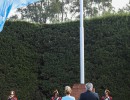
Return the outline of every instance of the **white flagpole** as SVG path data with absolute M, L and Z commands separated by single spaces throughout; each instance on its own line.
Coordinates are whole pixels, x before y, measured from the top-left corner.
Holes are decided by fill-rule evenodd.
M 80 0 L 80 83 L 83 84 L 84 84 L 85 79 L 84 78 L 84 32 L 83 19 L 83 0 Z

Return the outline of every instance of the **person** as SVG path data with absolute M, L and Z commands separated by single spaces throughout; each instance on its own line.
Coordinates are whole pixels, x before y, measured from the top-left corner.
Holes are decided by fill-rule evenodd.
M 95 88 L 93 88 L 92 91 L 98 98 L 99 99 L 98 93 L 95 92 Z
M 11 91 L 10 93 L 10 97 L 9 95 L 8 100 L 18 100 L 16 96 L 15 91 Z
M 59 97 L 59 93 L 57 89 L 53 92 L 53 97 L 52 95 L 51 100 L 61 100 L 61 97 Z
M 75 97 L 71 96 L 70 95 L 72 91 L 72 90 L 70 86 L 65 86 L 65 92 L 66 96 L 62 97 L 62 100 L 75 100 Z
M 93 92 L 93 84 L 91 83 L 86 83 L 86 92 L 80 94 L 79 100 L 99 100 L 99 98 L 98 94 Z
M 105 96 L 103 96 L 102 95 L 101 100 L 112 100 L 112 97 L 110 96 L 110 92 L 107 88 L 105 91 Z

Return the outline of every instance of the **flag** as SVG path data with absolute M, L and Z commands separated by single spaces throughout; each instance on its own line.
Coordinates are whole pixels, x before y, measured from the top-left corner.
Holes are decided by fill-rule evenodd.
M 16 9 L 21 7 L 26 6 L 30 4 L 41 0 L 1 0 L 0 3 L 0 33 L 3 29 L 3 27 L 6 20 L 11 10 Z
M 40 0 L 12 0 L 14 1 L 13 5 L 13 9 L 19 8 L 25 6 L 26 6 L 32 3 L 39 1 L 42 1 Z

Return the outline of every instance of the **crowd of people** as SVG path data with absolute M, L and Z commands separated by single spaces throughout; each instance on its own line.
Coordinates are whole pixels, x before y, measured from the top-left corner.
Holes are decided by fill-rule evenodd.
M 100 97 L 102 98 L 100 99 L 98 93 L 95 92 L 95 88 L 93 88 L 93 84 L 91 83 L 86 83 L 86 91 L 80 94 L 79 99 L 77 100 L 108 100 L 112 100 L 112 97 L 110 96 L 110 92 L 107 88 L 104 93 L 104 96 Z M 53 92 L 53 97 L 52 95 L 51 100 L 76 100 L 74 96 L 71 96 L 71 94 L 72 90 L 70 86 L 65 86 L 65 96 L 61 97 L 60 98 L 59 93 L 57 89 Z M 15 92 L 16 91 L 11 91 L 9 96 L 8 99 L 9 100 L 18 100 L 16 95 Z
M 100 99 L 98 93 L 95 92 L 95 88 L 93 88 L 93 84 L 91 83 L 86 83 L 86 91 L 83 93 L 81 93 L 78 100 L 112 100 L 112 97 L 110 95 L 110 91 L 107 89 L 105 90 L 104 95 L 104 97 L 103 95 Z M 72 90 L 70 86 L 66 86 L 65 89 L 65 96 L 61 97 L 59 97 L 58 89 L 57 91 L 56 89 L 53 93 L 53 97 L 51 97 L 51 100 L 76 100 L 75 97 L 71 96 L 71 94 Z

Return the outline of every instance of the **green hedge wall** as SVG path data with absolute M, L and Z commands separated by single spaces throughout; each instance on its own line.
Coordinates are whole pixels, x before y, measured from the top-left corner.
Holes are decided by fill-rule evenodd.
M 51 24 L 45 25 L 33 24 L 25 22 L 11 22 L 9 21 L 5 24 L 4 29 L 0 34 L 0 80 L 1 78 L 0 85 L 0 100 L 7 100 L 8 95 L 11 90 L 15 90 L 19 99 L 20 100 L 42 100 L 49 99 L 52 95 L 52 91 L 57 88 L 62 96 L 64 95 L 64 86 L 69 85 L 71 86 L 76 83 L 80 83 L 80 79 L 79 48 L 79 21 L 59 24 Z M 84 21 L 85 37 L 85 82 L 92 82 L 100 96 L 103 95 L 106 88 L 110 89 L 112 96 L 114 100 L 129 100 L 130 98 L 129 93 L 130 95 L 130 74 L 129 76 L 130 70 L 130 15 L 110 15 L 112 16 L 107 16 Z

